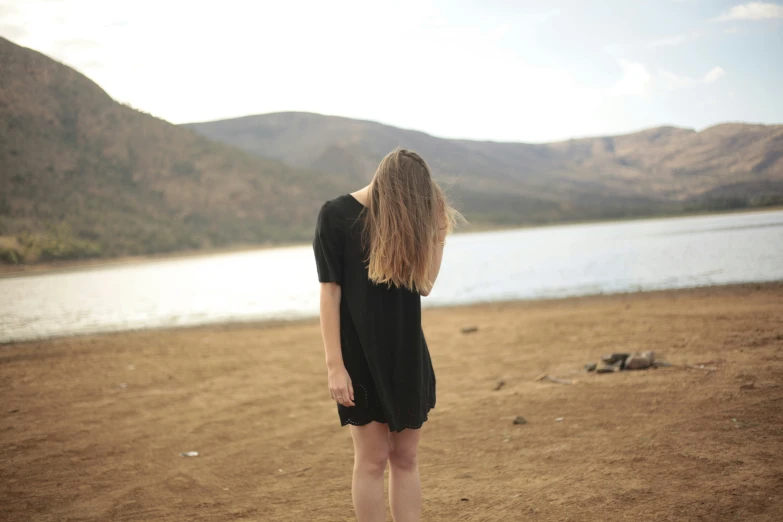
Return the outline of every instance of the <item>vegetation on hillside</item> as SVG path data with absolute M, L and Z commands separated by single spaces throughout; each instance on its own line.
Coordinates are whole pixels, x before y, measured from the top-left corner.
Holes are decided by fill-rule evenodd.
M 187 128 L 178 127 L 118 103 L 83 75 L 40 54 L 0 38 L 0 165 L 0 261 L 11 263 L 146 254 L 247 244 L 260 244 L 310 238 L 319 203 L 344 188 L 320 175 L 284 166 L 281 162 L 257 157 L 237 149 L 205 139 Z
M 310 240 L 318 205 L 369 180 L 380 158 L 399 145 L 421 151 L 460 209 L 476 227 L 509 226 L 595 219 L 612 219 L 783 204 L 783 126 L 722 125 L 700 132 L 663 127 L 626 136 L 586 139 L 543 145 L 447 140 L 375 123 L 303 113 L 281 113 L 179 127 L 113 101 L 101 88 L 75 70 L 0 37 L 0 263 L 17 263 L 161 253 Z

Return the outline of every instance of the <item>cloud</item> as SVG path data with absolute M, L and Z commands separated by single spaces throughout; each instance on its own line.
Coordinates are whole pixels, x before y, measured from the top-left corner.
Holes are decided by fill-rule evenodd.
M 530 16 L 535 21 L 541 23 L 553 18 L 561 14 L 561 9 L 554 9 L 541 13 Z
M 750 20 L 778 19 L 783 18 L 783 6 L 772 3 L 762 2 L 752 2 L 740 5 L 731 8 L 730 10 L 714 19 L 714 21 Z
M 659 75 L 668 89 L 672 90 L 677 89 L 694 87 L 700 85 L 709 84 L 715 82 L 725 75 L 725 71 L 720 67 L 716 66 L 706 73 L 703 77 L 695 79 L 687 76 L 680 76 L 667 70 L 660 70 Z
M 649 49 L 653 49 L 663 47 L 679 46 L 690 40 L 698 38 L 699 34 L 695 32 L 690 34 L 684 34 L 667 37 L 649 42 L 646 46 Z
M 702 82 L 708 83 L 712 83 L 716 81 L 720 78 L 725 75 L 725 71 L 720 67 L 716 66 L 707 73 L 704 78 Z
M 729 34 L 733 34 L 738 32 L 738 30 L 736 27 L 732 27 L 724 30 L 725 33 Z
M 644 96 L 648 94 L 652 78 L 643 64 L 623 59 L 616 60 L 622 69 L 622 77 L 614 84 L 610 90 L 611 96 Z

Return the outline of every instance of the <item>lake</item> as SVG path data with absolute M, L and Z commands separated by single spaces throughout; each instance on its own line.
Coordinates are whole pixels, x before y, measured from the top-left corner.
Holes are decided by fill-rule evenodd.
M 423 300 L 424 306 L 452 305 L 505 300 L 545 298 L 677 288 L 744 282 L 783 280 L 783 210 L 750 213 L 559 226 L 455 235 L 448 239 L 440 276 L 432 294 Z M 64 272 L 0 279 L 0 342 L 35 339 L 72 334 L 238 321 L 306 318 L 318 314 L 318 286 L 311 246 L 304 246 L 178 259 L 153 261 Z

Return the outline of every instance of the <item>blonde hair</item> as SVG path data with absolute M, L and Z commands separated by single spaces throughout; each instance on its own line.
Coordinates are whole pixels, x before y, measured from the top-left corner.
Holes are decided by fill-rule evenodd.
M 430 170 L 424 160 L 416 153 L 405 149 L 395 149 L 380 161 L 371 185 L 369 203 L 365 212 L 364 239 L 368 254 L 368 265 L 369 277 L 374 283 L 406 288 L 413 291 L 429 290 L 434 282 L 430 280 L 430 270 L 438 245 L 439 230 L 450 232 L 461 215 L 449 205 L 444 193 L 432 178 Z

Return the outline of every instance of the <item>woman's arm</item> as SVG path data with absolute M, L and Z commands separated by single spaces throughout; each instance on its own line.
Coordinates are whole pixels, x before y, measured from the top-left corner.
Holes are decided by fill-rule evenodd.
M 325 351 L 329 387 L 331 397 L 344 406 L 354 406 L 354 393 L 351 381 L 344 364 L 342 356 L 340 336 L 340 314 L 341 288 L 339 284 L 333 283 L 320 283 L 320 322 Z

